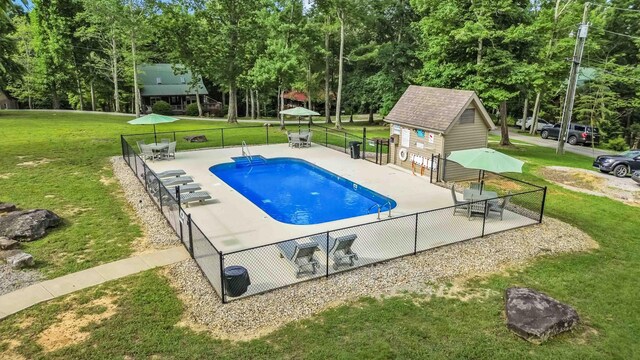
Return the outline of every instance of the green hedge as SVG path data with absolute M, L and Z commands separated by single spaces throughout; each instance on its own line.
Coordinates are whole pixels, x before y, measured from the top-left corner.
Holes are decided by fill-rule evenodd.
M 164 101 L 159 101 L 152 105 L 152 112 L 156 114 L 165 115 L 172 115 L 172 112 L 170 104 Z

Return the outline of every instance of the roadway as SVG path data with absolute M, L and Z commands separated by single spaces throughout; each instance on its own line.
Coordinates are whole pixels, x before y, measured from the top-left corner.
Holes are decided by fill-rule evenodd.
M 509 133 L 510 139 L 520 141 L 539 146 L 551 148 L 555 149 L 557 146 L 557 141 L 550 139 L 542 139 L 539 135 L 535 136 L 530 136 L 517 133 L 517 130 L 513 128 L 509 128 Z M 589 157 L 595 158 L 596 156 L 613 154 L 616 152 L 595 148 L 591 148 L 590 146 L 572 145 L 567 143 L 564 147 L 565 151 Z M 490 133 L 494 135 L 501 136 L 499 127 Z

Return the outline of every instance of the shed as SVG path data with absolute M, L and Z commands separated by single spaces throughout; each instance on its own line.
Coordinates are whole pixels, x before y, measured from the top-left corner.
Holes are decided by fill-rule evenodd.
M 7 91 L 0 89 L 0 109 L 18 109 L 19 105 L 17 99 L 13 98 Z
M 430 162 L 432 155 L 439 155 L 444 158 L 453 151 L 487 147 L 489 131 L 495 128 L 494 124 L 475 91 L 427 87 L 410 85 L 385 119 L 391 126 L 390 163 L 409 169 L 420 167 L 419 163 L 423 163 L 426 168 L 431 168 Z M 442 172 L 440 177 L 448 181 L 474 178 L 478 175 L 477 170 L 470 170 L 450 162 Z M 413 164 L 412 159 L 419 159 L 417 164 Z M 401 157 L 406 152 L 406 158 Z

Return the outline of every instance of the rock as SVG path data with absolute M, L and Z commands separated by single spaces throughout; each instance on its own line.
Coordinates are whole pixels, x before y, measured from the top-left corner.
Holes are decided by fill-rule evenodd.
M 572 329 L 579 322 L 579 317 L 575 309 L 552 298 L 544 294 L 528 288 L 508 288 L 506 291 L 506 305 L 507 327 L 518 335 L 529 341 L 536 343 L 542 343 L 555 335 Z
M 0 203 L 0 213 L 5 213 L 12 212 L 16 210 L 16 205 L 11 203 Z
M 7 258 L 6 260 L 9 265 L 14 269 L 18 269 L 26 267 L 30 267 L 34 265 L 35 262 L 32 255 L 27 253 L 21 252 L 17 254 Z
M 57 226 L 61 223 L 61 219 L 54 213 L 48 210 L 38 209 L 33 210 L 15 211 L 4 216 L 0 217 L 0 236 L 4 236 L 8 238 L 20 241 L 32 241 L 42 237 L 46 234 L 46 229 Z
M 19 242 L 15 241 L 16 240 L 9 239 L 5 237 L 0 237 L 0 250 L 9 250 L 15 248 L 19 245 Z

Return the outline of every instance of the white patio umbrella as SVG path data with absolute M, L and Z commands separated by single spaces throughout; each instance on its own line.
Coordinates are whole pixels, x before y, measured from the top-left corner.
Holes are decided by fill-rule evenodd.
M 156 124 L 166 123 L 170 123 L 179 120 L 178 118 L 157 114 L 151 114 L 147 115 L 128 121 L 129 124 L 140 125 L 153 125 L 154 133 L 154 140 L 156 144 L 157 142 L 156 127 L 155 129 Z

